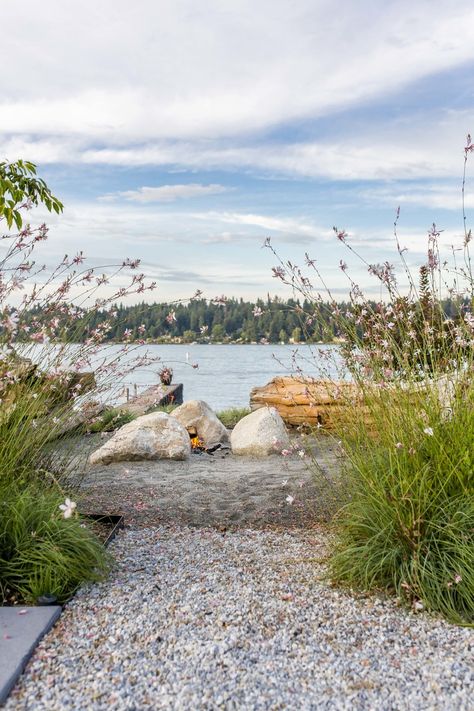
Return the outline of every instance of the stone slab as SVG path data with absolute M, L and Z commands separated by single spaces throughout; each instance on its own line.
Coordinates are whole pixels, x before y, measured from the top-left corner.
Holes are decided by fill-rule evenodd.
M 59 605 L 54 606 L 24 607 L 17 606 L 0 608 L 0 704 L 4 703 L 17 680 L 23 671 L 35 648 L 41 639 L 55 623 L 59 617 L 62 609 Z

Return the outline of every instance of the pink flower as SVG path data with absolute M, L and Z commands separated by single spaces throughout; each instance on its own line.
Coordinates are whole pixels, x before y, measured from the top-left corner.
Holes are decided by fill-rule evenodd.
M 338 240 L 344 243 L 345 243 L 348 236 L 347 232 L 344 230 L 340 230 L 336 227 L 333 227 L 333 230 Z
M 19 317 L 17 313 L 13 313 L 11 314 L 6 316 L 4 320 L 3 321 L 3 326 L 8 330 L 13 332 L 17 330 Z
M 284 270 L 281 266 L 276 266 L 278 267 L 272 267 L 273 277 L 277 278 L 284 279 L 285 275 L 285 271 Z
M 72 262 L 73 264 L 78 265 L 82 264 L 85 260 L 82 250 L 73 258 Z
M 224 295 L 220 295 L 222 296 L 214 297 L 210 302 L 216 305 L 220 305 L 225 306 L 227 302 L 228 298 Z
M 130 269 L 134 269 L 138 267 L 140 263 L 139 259 L 132 260 L 128 257 L 127 259 L 123 261 L 122 266 L 125 267 L 129 267 Z

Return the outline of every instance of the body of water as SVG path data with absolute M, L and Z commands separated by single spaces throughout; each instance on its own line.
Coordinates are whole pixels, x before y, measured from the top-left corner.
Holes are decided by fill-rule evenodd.
M 215 410 L 248 406 L 250 392 L 254 386 L 263 386 L 276 376 L 303 374 L 311 377 L 342 379 L 343 375 L 340 369 L 340 359 L 337 346 L 329 345 L 271 345 L 164 344 L 136 346 L 130 356 L 119 355 L 123 347 L 116 344 L 104 345 L 94 358 L 91 366 L 81 366 L 80 370 L 95 370 L 104 360 L 109 363 L 117 356 L 125 362 L 131 357 L 148 355 L 156 361 L 151 365 L 137 369 L 123 378 L 109 379 L 103 383 L 105 397 L 109 403 L 121 402 L 125 399 L 124 390 L 129 387 L 130 395 L 139 394 L 146 388 L 159 383 L 159 369 L 164 366 L 170 366 L 173 370 L 173 383 L 183 383 L 185 400 L 198 399 L 204 400 Z M 37 362 L 43 370 L 55 369 L 59 365 L 55 360 L 60 351 L 59 368 L 72 369 L 76 363 L 81 347 L 77 345 L 63 346 L 45 346 L 30 344 L 17 349 L 19 353 Z
M 173 383 L 184 383 L 184 400 L 201 399 L 207 402 L 214 410 L 221 410 L 230 407 L 248 407 L 251 388 L 258 386 L 263 386 L 276 376 L 295 374 L 297 365 L 302 368 L 304 374 L 322 378 L 327 374 L 337 378 L 337 348 L 330 345 L 301 346 L 281 345 L 218 345 L 184 344 L 182 345 L 163 345 L 143 346 L 143 352 L 148 351 L 155 357 L 159 356 L 163 365 L 171 366 L 174 372 Z M 128 376 L 126 384 L 132 389 L 136 383 L 139 392 L 145 387 L 155 384 L 160 381 L 157 375 L 159 368 L 156 364 L 139 370 Z M 192 364 L 197 364 L 198 368 L 193 368 Z

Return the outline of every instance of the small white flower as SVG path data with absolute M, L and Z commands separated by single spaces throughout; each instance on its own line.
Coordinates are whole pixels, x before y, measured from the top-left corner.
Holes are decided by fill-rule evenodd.
M 298 456 L 302 458 L 305 457 L 305 451 L 301 449 L 301 450 L 298 451 Z
M 429 436 L 433 436 L 434 434 L 433 429 L 431 427 L 427 427 L 423 430 L 425 434 Z
M 286 498 L 286 502 L 290 505 L 293 503 L 294 499 L 295 498 L 290 495 L 289 494 Z
M 458 574 L 455 575 L 454 580 L 455 584 L 459 584 L 462 580 L 462 577 Z
M 77 506 L 77 504 L 69 499 L 70 498 L 66 498 L 64 504 L 60 504 L 59 509 L 64 513 L 62 514 L 64 519 L 69 519 L 73 514 L 73 513 Z
M 424 605 L 422 601 L 418 600 L 413 603 L 413 607 L 414 611 L 419 612 L 423 611 L 424 609 Z
M 292 452 L 290 451 L 292 450 L 284 449 L 281 451 L 281 455 L 285 457 L 288 456 L 290 456 Z
M 288 480 L 286 479 L 284 480 L 283 480 L 281 485 L 282 487 L 286 487 L 288 483 Z
M 395 445 L 396 448 L 399 449 L 403 448 L 403 443 L 399 442 L 398 441 Z

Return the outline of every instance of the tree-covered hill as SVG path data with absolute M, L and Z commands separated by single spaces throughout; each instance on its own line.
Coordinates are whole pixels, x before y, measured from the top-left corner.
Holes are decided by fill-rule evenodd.
M 265 340 L 272 343 L 281 342 L 291 342 L 327 340 L 328 336 L 320 324 L 316 328 L 308 326 L 304 312 L 312 311 L 309 303 L 301 303 L 292 299 L 285 301 L 269 297 L 264 301 L 250 302 L 239 299 L 228 299 L 217 302 L 211 302 L 204 299 L 193 300 L 187 303 L 170 305 L 166 303 L 148 304 L 141 304 L 133 306 L 119 306 L 114 320 L 116 324 L 108 333 L 108 340 L 122 340 L 124 331 L 131 330 L 131 337 L 142 337 L 148 340 L 178 342 L 217 342 L 236 341 L 246 343 L 258 342 Z M 90 321 L 90 329 L 94 329 L 103 317 L 100 312 Z

